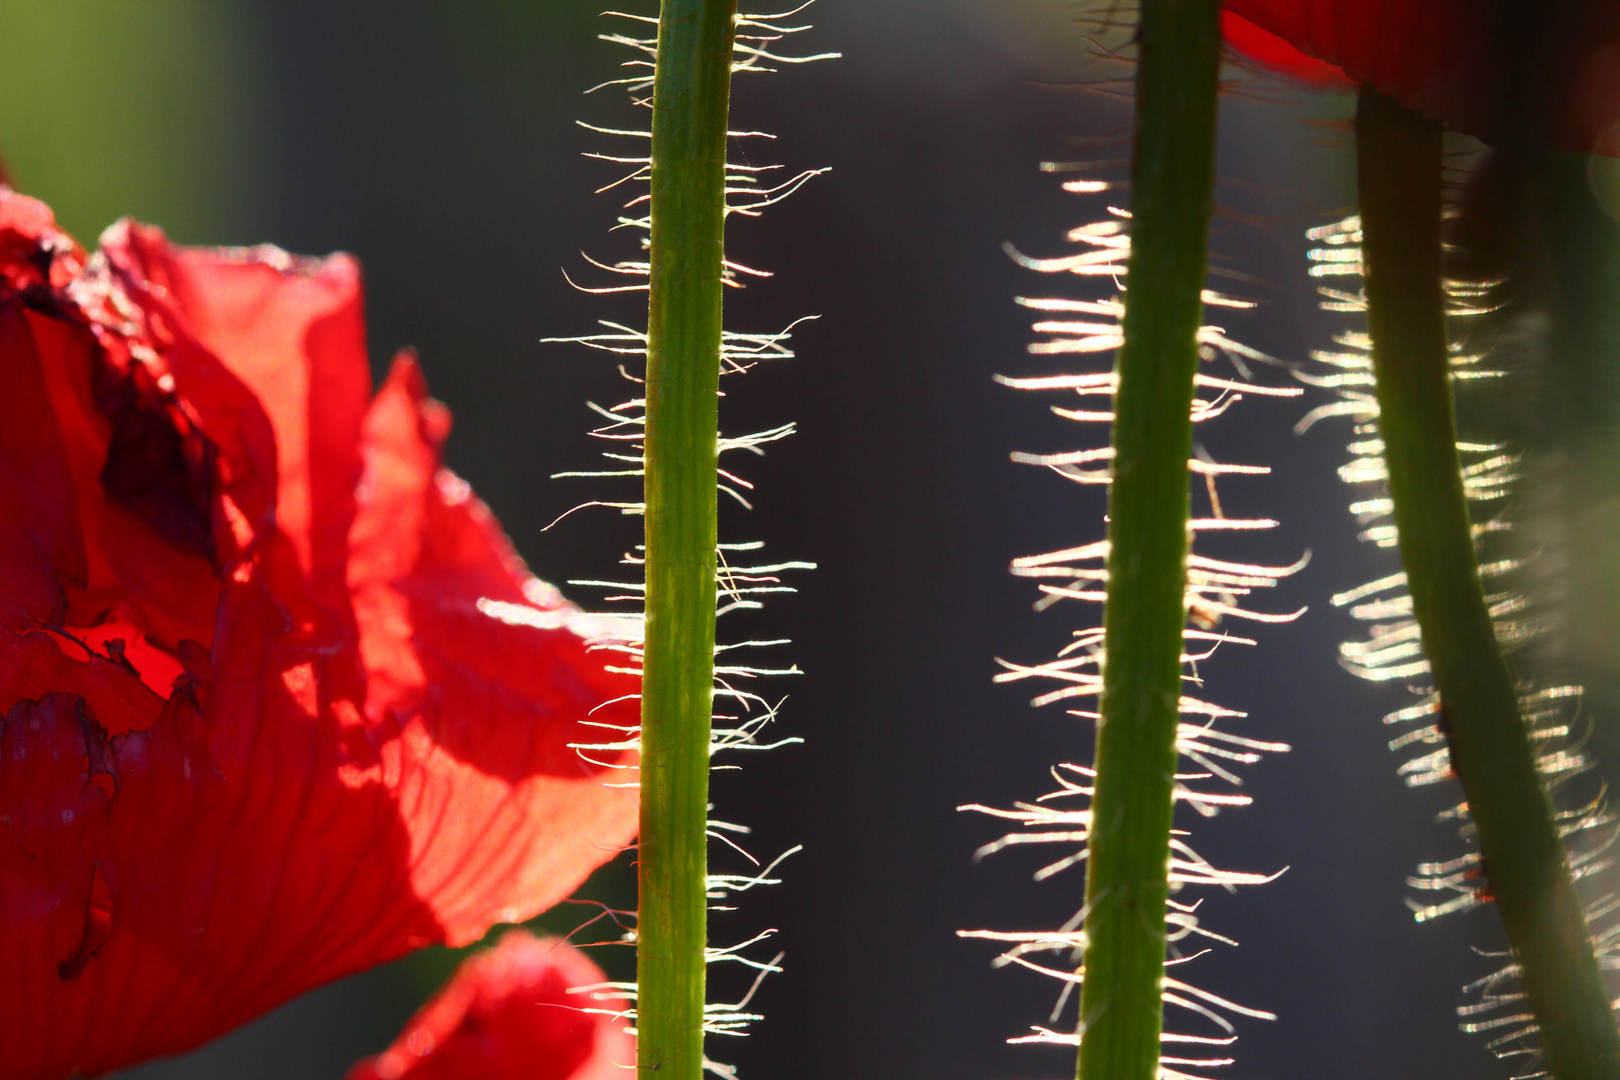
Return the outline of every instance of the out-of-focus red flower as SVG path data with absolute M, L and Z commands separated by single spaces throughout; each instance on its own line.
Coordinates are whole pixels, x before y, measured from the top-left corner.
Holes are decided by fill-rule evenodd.
M 408 1023 L 395 1043 L 381 1054 L 356 1064 L 346 1080 L 624 1080 L 635 1068 L 634 1042 L 621 1012 L 629 1006 L 622 996 L 602 988 L 606 976 L 582 952 L 554 939 L 540 939 L 520 930 L 507 933 L 495 948 L 476 954 L 462 964 L 453 978 Z
M 603 741 L 584 720 L 635 724 L 635 683 L 587 645 L 612 625 L 583 615 L 524 570 L 487 509 L 439 461 L 450 421 L 407 356 L 371 396 L 357 265 L 348 256 L 298 260 L 272 248 L 225 251 L 172 248 L 159 231 L 123 222 L 88 259 L 41 204 L 0 187 L 0 852 L 0 1079 L 43 1080 L 98 1071 L 198 1044 L 313 986 L 434 942 L 469 943 L 495 922 L 524 920 L 563 897 L 632 838 L 637 794 L 567 744 Z
M 1550 148 L 1620 155 L 1620 4 L 1610 0 L 1224 0 L 1225 10 L 1278 37 L 1308 57 L 1340 67 L 1355 82 L 1368 85 L 1426 115 L 1494 143 L 1529 140 Z M 1250 53 L 1241 30 L 1227 41 L 1265 66 L 1264 53 Z
M 1242 57 L 1263 68 L 1312 87 L 1324 89 L 1350 89 L 1355 85 L 1338 66 L 1305 54 L 1287 41 L 1230 10 L 1223 10 L 1221 14 L 1221 29 L 1225 42 Z

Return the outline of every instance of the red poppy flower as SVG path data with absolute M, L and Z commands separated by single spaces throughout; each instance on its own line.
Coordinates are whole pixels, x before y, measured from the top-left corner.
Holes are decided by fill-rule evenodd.
M 1287 41 L 1230 10 L 1222 10 L 1221 15 L 1221 28 L 1224 41 L 1241 57 L 1260 67 L 1313 87 L 1324 89 L 1350 89 L 1355 85 L 1338 66 L 1305 54 Z
M 622 996 L 605 989 L 605 976 L 585 954 L 555 939 L 540 939 L 520 930 L 507 933 L 496 947 L 476 954 L 462 964 L 453 978 L 412 1018 L 394 1044 L 381 1054 L 356 1064 L 346 1080 L 621 1080 L 635 1067 L 634 1042 L 622 1013 L 629 1005 Z
M 1515 132 L 1527 133 L 1552 148 L 1620 155 L 1620 5 L 1610 0 L 1493 0 L 1223 0 L 1226 11 L 1279 38 L 1308 57 L 1341 67 L 1354 82 L 1366 84 L 1418 111 L 1493 143 L 1513 138 Z M 1263 65 L 1267 63 L 1264 44 L 1252 53 L 1241 28 L 1228 42 Z
M 123 222 L 88 259 L 40 203 L 0 189 L 0 685 L 0 1079 L 37 1080 L 95 1072 L 198 1044 L 313 986 L 434 942 L 469 943 L 495 922 L 524 920 L 563 897 L 633 836 L 637 795 L 568 744 L 601 740 L 584 721 L 635 724 L 635 684 L 588 647 L 613 624 L 582 615 L 523 569 L 489 512 L 439 461 L 450 421 L 407 356 L 371 397 L 357 264 L 347 256 L 305 261 L 269 248 L 227 251 L 172 248 L 159 231 Z

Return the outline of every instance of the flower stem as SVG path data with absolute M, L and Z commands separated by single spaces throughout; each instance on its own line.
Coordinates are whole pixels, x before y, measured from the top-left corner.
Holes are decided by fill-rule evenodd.
M 1109 545 L 1102 697 L 1086 889 L 1087 908 L 1078 1074 L 1084 1080 L 1155 1080 L 1159 1067 L 1170 827 L 1172 819 L 1188 545 L 1190 421 L 1212 198 L 1220 37 L 1217 0 L 1143 0 L 1140 14 L 1131 236 L 1123 343 L 1116 362 L 1113 478 L 1108 497 Z
M 1478 835 L 1490 893 L 1497 903 L 1555 1080 L 1595 1080 L 1620 1076 L 1620 1041 L 1546 792 L 1542 787 L 1511 671 L 1498 645 L 1482 589 L 1460 470 L 1449 371 L 1441 264 L 1441 134 L 1439 125 L 1369 89 L 1363 89 L 1357 115 L 1358 180 L 1362 215 L 1368 317 L 1388 484 L 1414 611 L 1441 704 L 1441 721 Z
M 1584 155 L 1535 149 L 1527 153 L 1527 173 L 1542 234 L 1550 279 L 1546 306 L 1551 316 L 1548 418 L 1553 452 L 1563 455 L 1562 509 L 1572 578 L 1564 584 L 1565 640 L 1583 688 L 1582 711 L 1590 729 L 1585 749 L 1609 791 L 1620 791 L 1620 566 L 1620 550 L 1613 541 L 1620 520 L 1620 346 L 1620 226 L 1594 192 L 1593 160 Z
M 658 30 L 651 147 L 651 271 L 645 393 L 646 613 L 642 697 L 638 950 L 638 1071 L 662 1080 L 698 1080 L 702 1073 L 706 930 L 706 835 L 715 630 L 717 411 L 721 335 L 725 157 L 735 0 L 662 0 Z

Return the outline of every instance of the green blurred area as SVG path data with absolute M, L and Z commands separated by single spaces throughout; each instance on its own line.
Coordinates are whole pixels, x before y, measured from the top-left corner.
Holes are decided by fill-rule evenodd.
M 0 152 L 18 189 L 50 202 L 60 223 L 89 247 L 105 227 L 127 213 L 161 225 L 180 242 L 243 243 L 253 239 L 264 215 L 263 169 L 255 157 L 259 146 L 257 53 L 249 46 L 253 31 L 250 8 L 204 0 L 0 0 Z
M 221 245 L 272 242 L 277 127 L 301 118 L 272 116 L 274 99 L 264 4 L 240 0 L 0 0 L 0 156 L 16 189 L 49 202 L 62 226 L 90 248 L 104 228 L 125 215 L 162 226 L 178 243 Z M 466 0 L 413 15 L 438 22 L 439 41 L 472 90 L 517 90 L 502 73 L 526 70 L 504 53 L 546 58 L 546 69 L 577 68 L 583 59 L 579 46 L 599 31 L 596 8 L 569 0 Z
M 1590 159 L 1590 165 L 1592 184 L 1601 205 L 1610 216 L 1620 222 L 1620 159 L 1596 156 Z

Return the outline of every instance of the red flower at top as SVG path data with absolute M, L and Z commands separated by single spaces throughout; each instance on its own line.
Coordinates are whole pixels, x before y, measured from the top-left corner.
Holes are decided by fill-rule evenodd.
M 1286 40 L 1228 9 L 1221 12 L 1221 29 L 1224 41 L 1242 57 L 1263 68 L 1313 87 L 1325 89 L 1351 89 L 1355 85 L 1338 66 L 1306 54 Z
M 469 943 L 495 922 L 524 920 L 560 899 L 633 837 L 638 803 L 623 774 L 585 762 L 569 743 L 602 741 L 585 719 L 634 725 L 636 684 L 588 647 L 615 625 L 580 613 L 524 570 L 486 508 L 439 461 L 450 421 L 407 356 L 371 397 L 357 266 L 349 257 L 297 260 L 277 250 L 217 251 L 171 248 L 159 231 L 123 222 L 88 260 L 40 203 L 0 190 L 0 696 L 0 1079 L 41 1080 L 95 1072 L 198 1044 L 313 986 L 434 942 Z
M 1225 9 L 1310 57 L 1340 67 L 1350 77 L 1421 112 L 1493 143 L 1527 136 L 1550 148 L 1620 155 L 1620 4 L 1610 0 L 1224 0 Z M 1227 39 L 1237 50 L 1267 66 L 1267 44 L 1253 45 L 1242 28 Z
M 635 1068 L 634 1041 L 624 1017 L 629 1001 L 605 987 L 605 976 L 584 953 L 556 940 L 539 939 L 523 931 L 511 931 L 493 949 L 478 953 L 463 963 L 453 978 L 412 1018 L 391 1048 L 353 1067 L 346 1080 L 624 1080 Z

